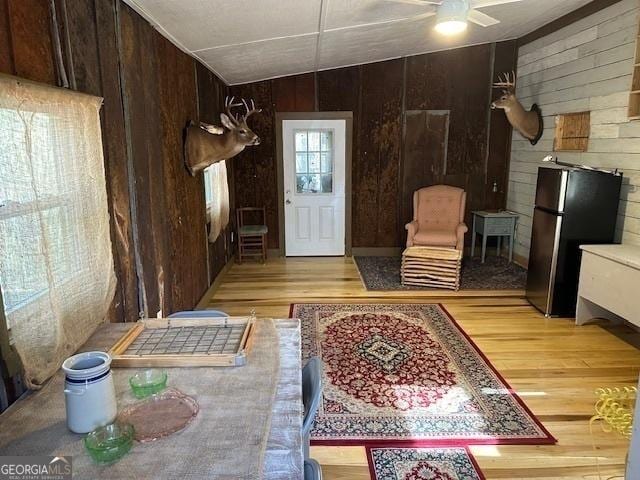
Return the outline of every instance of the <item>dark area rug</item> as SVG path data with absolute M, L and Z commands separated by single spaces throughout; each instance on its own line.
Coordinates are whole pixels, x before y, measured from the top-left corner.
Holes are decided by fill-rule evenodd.
M 463 258 L 460 290 L 501 290 L 524 289 L 526 284 L 526 270 L 515 263 L 510 263 L 505 257 L 487 256 L 483 265 L 479 258 Z M 355 256 L 354 260 L 366 289 L 382 291 L 389 290 L 433 290 L 429 288 L 414 286 L 402 286 L 400 274 L 401 266 L 401 257 L 389 257 Z

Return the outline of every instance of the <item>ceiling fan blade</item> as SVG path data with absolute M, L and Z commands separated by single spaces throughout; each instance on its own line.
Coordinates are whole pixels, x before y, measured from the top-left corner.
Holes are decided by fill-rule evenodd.
M 324 32 L 332 32 L 355 29 L 358 28 L 365 28 L 384 25 L 402 22 L 415 21 L 421 20 L 436 15 L 436 11 L 431 11 L 409 17 L 406 17 L 380 21 L 367 23 L 363 24 L 351 25 L 343 27 L 325 29 Z
M 385 0 L 387 1 L 397 3 L 401 3 L 406 4 L 423 6 L 428 5 L 439 5 L 443 2 L 442 1 L 420 0 Z
M 468 14 L 468 20 L 479 25 L 483 27 L 488 27 L 500 23 L 500 21 L 494 18 L 479 11 L 475 10 L 470 10 Z
M 472 0 L 470 3 L 471 8 L 474 9 L 500 5 L 519 2 L 523 0 Z

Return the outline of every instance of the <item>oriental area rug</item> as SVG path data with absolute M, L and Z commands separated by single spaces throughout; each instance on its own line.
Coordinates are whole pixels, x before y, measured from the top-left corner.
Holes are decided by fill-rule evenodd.
M 291 317 L 301 319 L 303 360 L 316 355 L 323 360 L 323 394 L 312 434 L 312 443 L 328 445 L 386 445 L 390 443 L 417 446 L 485 444 L 546 444 L 556 442 L 460 327 L 439 304 L 294 304 L 291 308 Z
M 367 448 L 367 457 L 372 480 L 484 480 L 485 478 L 468 449 L 459 447 L 447 448 Z

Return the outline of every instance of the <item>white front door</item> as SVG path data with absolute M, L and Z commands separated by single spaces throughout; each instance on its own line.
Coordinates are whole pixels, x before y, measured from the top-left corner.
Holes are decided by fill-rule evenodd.
M 283 120 L 283 142 L 285 221 L 285 247 L 287 256 L 340 256 L 345 254 L 345 190 L 346 120 Z

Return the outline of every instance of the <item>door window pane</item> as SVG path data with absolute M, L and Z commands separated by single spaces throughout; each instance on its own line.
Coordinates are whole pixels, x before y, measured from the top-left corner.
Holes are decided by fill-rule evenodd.
M 301 132 L 296 132 L 295 137 L 295 141 L 296 151 L 306 151 L 307 149 L 307 134 L 306 130 Z
M 316 152 L 311 152 L 308 154 L 309 162 L 309 172 L 312 173 L 320 173 L 320 161 L 319 156 L 320 154 Z
M 333 153 L 332 130 L 304 130 L 295 132 L 295 150 L 296 164 L 295 168 L 296 180 L 296 192 L 300 194 L 332 193 L 333 183 Z
M 307 154 L 305 153 L 296 153 L 296 173 L 304 173 L 308 172 L 307 158 Z

